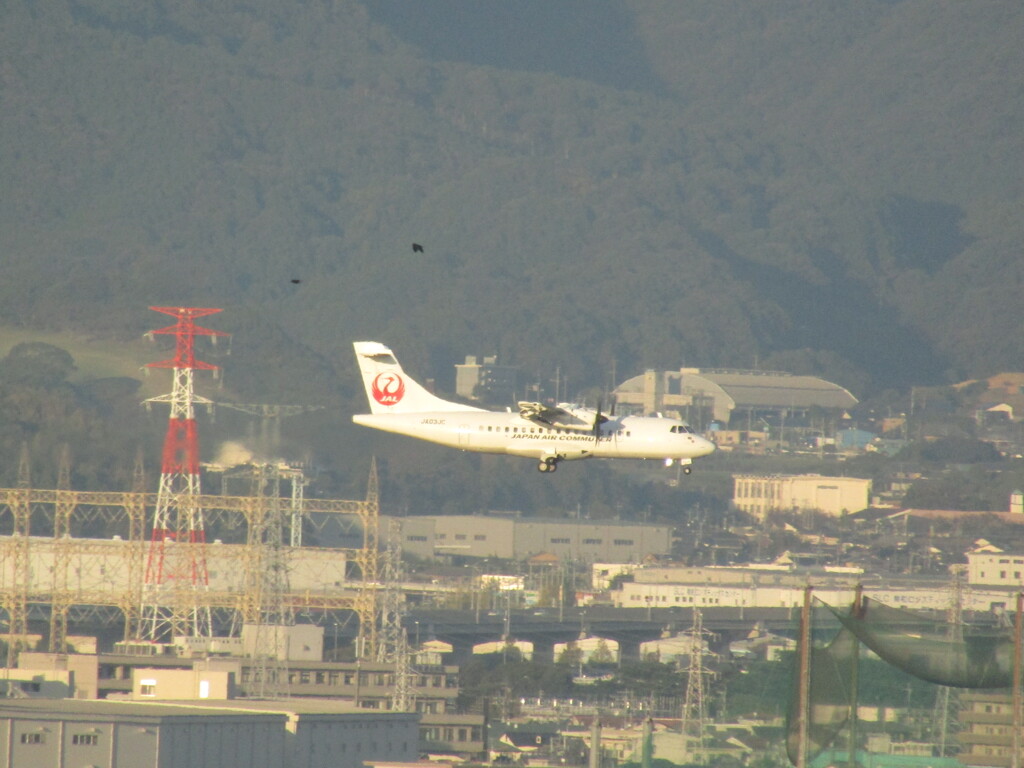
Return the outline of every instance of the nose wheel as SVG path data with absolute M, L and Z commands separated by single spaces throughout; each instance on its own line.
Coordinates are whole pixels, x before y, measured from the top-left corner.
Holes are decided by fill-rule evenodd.
M 539 462 L 537 467 L 540 472 L 547 473 L 554 473 L 557 469 L 558 460 L 554 458 L 546 458 Z

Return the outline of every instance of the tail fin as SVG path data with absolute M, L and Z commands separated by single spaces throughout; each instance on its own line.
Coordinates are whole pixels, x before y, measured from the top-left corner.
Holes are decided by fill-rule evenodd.
M 391 350 L 380 342 L 354 342 L 353 345 L 372 414 L 447 411 L 476 411 L 481 409 L 457 403 L 446 401 L 432 394 L 404 372 Z

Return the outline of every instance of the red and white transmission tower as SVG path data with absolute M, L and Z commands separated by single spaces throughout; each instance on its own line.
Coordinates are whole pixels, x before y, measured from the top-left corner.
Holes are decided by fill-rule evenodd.
M 195 359 L 194 344 L 196 335 L 216 337 L 229 335 L 195 325 L 196 318 L 218 313 L 220 309 L 203 308 L 151 307 L 155 311 L 176 317 L 176 324 L 150 333 L 176 336 L 176 350 L 173 359 L 148 364 L 149 367 L 174 369 L 173 392 L 145 401 L 170 403 L 170 414 L 162 455 L 162 466 L 152 532 L 146 566 L 138 638 L 154 642 L 168 642 L 179 636 L 212 637 L 212 624 L 209 606 L 199 595 L 208 589 L 203 512 L 197 502 L 200 491 L 198 434 L 195 419 L 195 403 L 210 404 L 210 400 L 194 394 L 193 375 L 194 370 L 217 370 L 216 366 Z

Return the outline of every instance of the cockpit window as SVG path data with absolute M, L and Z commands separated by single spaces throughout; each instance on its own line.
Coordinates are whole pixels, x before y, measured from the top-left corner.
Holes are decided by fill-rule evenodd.
M 693 434 L 693 431 L 691 427 L 684 425 L 673 425 L 670 430 L 672 433 L 681 434 Z

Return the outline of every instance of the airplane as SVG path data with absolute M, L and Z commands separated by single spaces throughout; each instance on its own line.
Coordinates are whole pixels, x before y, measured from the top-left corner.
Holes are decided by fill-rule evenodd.
M 715 449 L 715 443 L 695 433 L 682 421 L 666 417 L 614 416 L 597 409 L 571 404 L 547 405 L 537 402 L 518 402 L 518 410 L 492 411 L 445 400 L 431 393 L 405 373 L 391 349 L 379 342 L 361 341 L 353 344 L 370 407 L 371 413 L 352 415 L 355 423 L 372 428 L 413 437 L 467 451 L 511 455 L 537 459 L 539 472 L 556 472 L 559 462 L 595 458 L 661 459 L 667 467 L 678 461 L 684 473 L 690 474 L 693 459 L 711 454 Z

